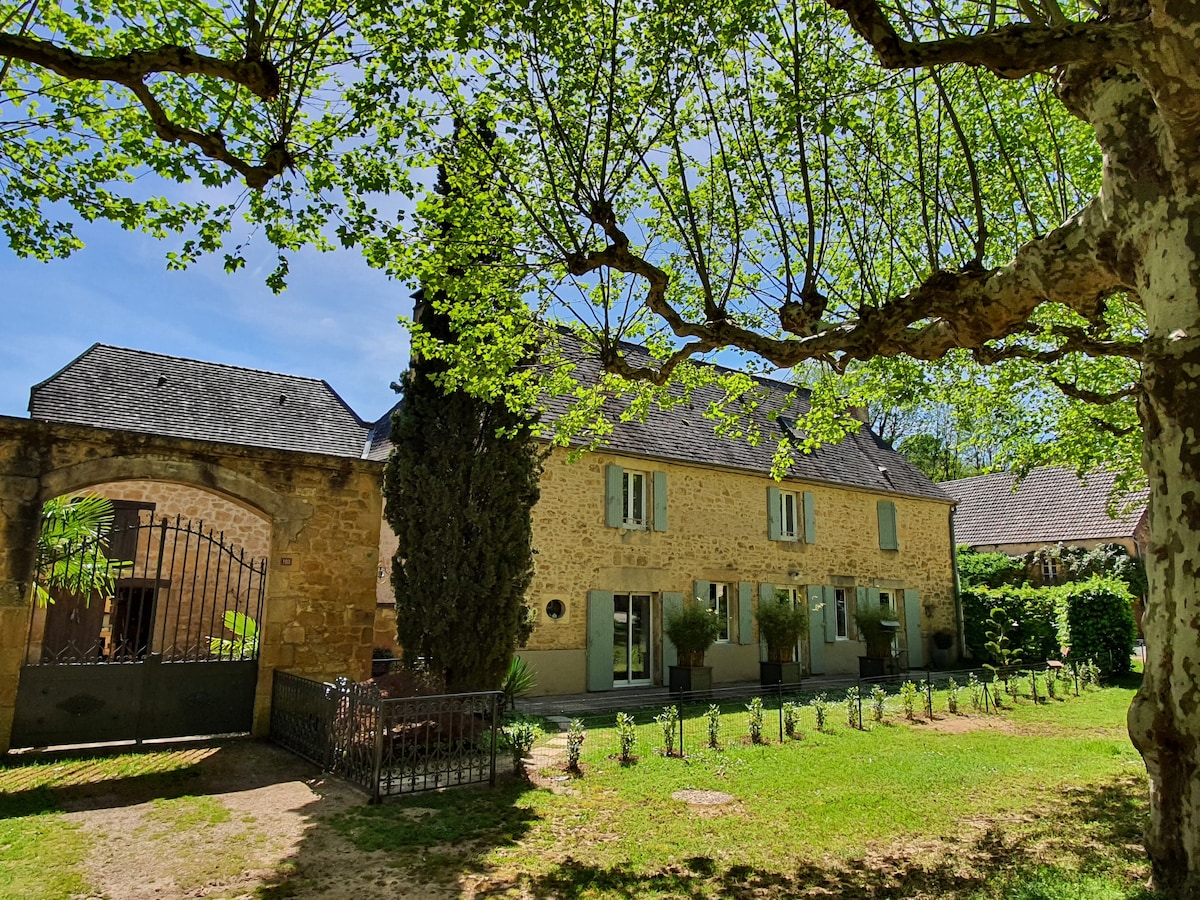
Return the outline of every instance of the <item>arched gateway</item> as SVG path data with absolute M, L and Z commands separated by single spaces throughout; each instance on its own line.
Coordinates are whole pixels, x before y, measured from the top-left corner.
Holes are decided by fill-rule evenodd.
M 266 733 L 272 670 L 279 668 L 319 678 L 366 677 L 370 664 L 381 520 L 380 463 L 363 458 L 368 429 L 323 383 L 301 378 L 263 384 L 268 374 L 95 346 L 68 367 L 33 390 L 32 420 L 0 417 L 0 753 L 12 746 L 143 738 L 230 730 L 226 723 L 252 720 L 254 733 Z M 39 609 L 32 598 L 41 505 L 51 498 L 104 485 L 110 494 L 122 484 L 140 485 L 143 498 L 148 484 L 204 491 L 270 525 L 262 560 L 230 549 L 218 521 L 207 525 L 137 513 L 112 534 L 130 586 L 117 604 Z M 248 647 L 222 626 L 225 613 L 254 617 L 257 641 Z M 96 385 L 98 366 L 106 366 L 108 407 L 77 385 Z M 160 393 L 172 383 L 177 388 L 156 417 L 154 399 L 138 395 L 147 386 Z M 211 643 L 213 637 L 235 638 L 224 646 Z M 88 418 L 114 428 L 78 423 Z

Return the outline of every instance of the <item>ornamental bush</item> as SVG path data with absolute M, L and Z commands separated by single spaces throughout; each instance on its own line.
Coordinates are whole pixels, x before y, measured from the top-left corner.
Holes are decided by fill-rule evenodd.
M 1116 578 L 1093 577 L 1087 581 L 1065 585 L 1057 590 L 1062 600 L 1071 659 L 1091 659 L 1106 673 L 1123 673 L 1129 671 L 1136 634 L 1136 626 L 1133 611 L 1133 599 L 1125 582 Z
M 1061 644 L 1059 630 L 1058 593 L 1065 588 L 1036 588 L 1025 585 L 1021 587 L 1004 587 L 993 589 L 982 587 L 964 588 L 961 593 L 965 642 L 974 657 L 980 660 L 988 659 L 987 645 L 989 641 L 988 632 L 995 628 L 991 623 L 993 611 L 999 608 L 1014 625 L 1006 634 L 1011 646 L 1025 662 L 1057 658 Z

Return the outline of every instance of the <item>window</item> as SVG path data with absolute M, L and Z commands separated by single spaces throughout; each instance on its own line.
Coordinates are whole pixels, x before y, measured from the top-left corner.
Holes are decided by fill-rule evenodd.
M 718 620 L 720 627 L 718 642 L 730 642 L 730 622 L 729 585 L 722 583 L 709 583 L 708 608 L 714 612 Z
M 780 529 L 779 540 L 797 541 L 799 532 L 797 517 L 797 493 L 788 491 L 779 491 L 779 515 Z
M 644 529 L 646 524 L 646 477 L 644 473 L 626 470 L 623 472 L 622 489 L 622 513 L 624 526 L 630 528 Z
M 848 640 L 848 622 L 846 590 L 837 587 L 834 592 L 835 597 L 836 635 L 836 640 Z
M 1042 574 L 1043 582 L 1050 583 L 1057 580 L 1059 571 L 1057 558 L 1047 556 L 1042 558 Z
M 880 591 L 879 595 L 881 608 L 894 609 L 893 600 L 891 593 L 887 591 Z

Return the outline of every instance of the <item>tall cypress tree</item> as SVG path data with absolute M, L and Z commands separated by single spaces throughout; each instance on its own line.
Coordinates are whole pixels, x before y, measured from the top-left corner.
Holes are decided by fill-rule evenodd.
M 393 450 L 385 470 L 386 518 L 400 541 L 392 569 L 399 639 L 407 661 L 421 658 L 432 672 L 444 675 L 448 691 L 495 689 L 500 685 L 513 651 L 526 642 L 532 627 L 524 596 L 532 578 L 531 509 L 538 498 L 541 455 L 532 433 L 537 421 L 523 410 L 510 410 L 502 395 L 486 400 L 444 386 L 439 377 L 449 366 L 433 353 L 414 353 L 412 365 L 401 379 L 402 400 L 392 419 Z M 477 253 L 463 257 L 460 247 L 473 245 L 469 238 L 458 236 L 464 204 L 479 210 L 479 198 L 496 213 L 495 186 L 457 169 L 453 183 L 444 164 L 439 174 L 438 192 L 444 204 L 440 230 L 446 280 L 472 284 L 473 265 L 499 271 L 498 261 Z M 451 297 L 446 281 L 418 290 L 414 319 L 427 339 L 446 345 L 456 340 L 451 309 L 463 299 Z

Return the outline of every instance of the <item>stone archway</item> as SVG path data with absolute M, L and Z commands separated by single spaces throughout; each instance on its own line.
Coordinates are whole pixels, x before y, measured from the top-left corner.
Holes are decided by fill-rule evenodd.
M 222 495 L 261 513 L 271 522 L 270 555 L 253 731 L 264 734 L 269 715 L 271 673 L 276 667 L 318 678 L 365 677 L 370 665 L 381 516 L 381 462 L 197 441 L 55 423 L 0 417 L 0 753 L 8 748 L 26 633 L 31 609 L 30 592 L 40 508 L 46 499 L 101 483 L 145 479 L 188 485 Z

